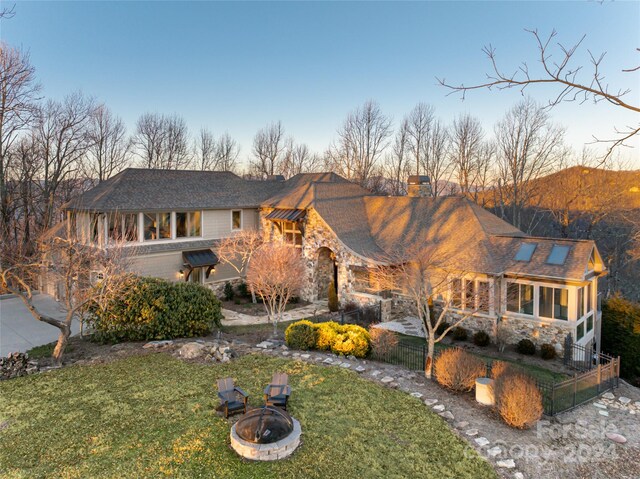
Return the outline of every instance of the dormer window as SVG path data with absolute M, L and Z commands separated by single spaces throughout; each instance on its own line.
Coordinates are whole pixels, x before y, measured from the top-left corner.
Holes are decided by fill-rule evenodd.
M 565 262 L 569 252 L 570 247 L 565 245 L 553 245 L 550 253 L 546 261 L 547 264 L 556 265 L 563 265 Z
M 535 250 L 537 246 L 537 243 L 522 243 L 518 251 L 515 256 L 515 261 L 529 262 L 530 261 Z

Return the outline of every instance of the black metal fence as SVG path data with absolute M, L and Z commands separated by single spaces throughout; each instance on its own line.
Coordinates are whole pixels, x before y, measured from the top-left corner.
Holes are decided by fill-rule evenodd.
M 340 324 L 355 324 L 367 327 L 371 324 L 381 322 L 382 316 L 382 303 L 378 302 L 377 304 L 352 309 L 340 312 Z
M 536 380 L 537 385 L 542 394 L 545 415 L 551 416 L 574 408 L 619 385 L 620 359 L 604 354 L 594 353 L 581 346 L 573 345 L 576 359 L 575 364 L 583 368 L 571 378 L 557 382 Z M 391 364 L 401 366 L 413 371 L 424 371 L 427 355 L 427 344 L 406 343 L 401 341 L 383 353 L 373 351 L 372 359 Z M 490 378 L 493 361 L 486 361 L 487 368 L 486 375 Z M 587 354 L 591 354 L 588 361 L 585 360 Z M 434 361 L 439 354 L 438 350 L 434 356 Z

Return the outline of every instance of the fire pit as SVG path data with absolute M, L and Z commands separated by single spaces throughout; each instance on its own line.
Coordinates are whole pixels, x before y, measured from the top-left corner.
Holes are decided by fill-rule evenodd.
M 243 457 L 254 460 L 269 461 L 280 459 L 287 457 L 297 448 L 300 442 L 301 428 L 299 422 L 290 416 L 287 412 L 276 407 L 266 406 L 251 410 L 241 417 L 231 428 L 231 444 L 235 451 Z

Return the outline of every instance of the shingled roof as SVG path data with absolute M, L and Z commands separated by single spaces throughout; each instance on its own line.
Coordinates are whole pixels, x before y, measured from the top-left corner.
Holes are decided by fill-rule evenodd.
M 256 208 L 267 199 L 282 189 L 285 182 L 273 180 L 262 181 L 246 180 L 230 172 L 146 169 L 128 168 L 64 205 L 65 209 L 92 211 L 149 211 L 187 209 L 207 209 Z

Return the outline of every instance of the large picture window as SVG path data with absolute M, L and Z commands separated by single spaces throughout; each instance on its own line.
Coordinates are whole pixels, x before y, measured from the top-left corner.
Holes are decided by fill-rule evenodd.
M 568 290 L 563 288 L 542 287 L 542 285 L 539 289 L 539 316 L 559 320 L 568 320 Z
M 507 310 L 513 312 L 521 314 L 532 315 L 534 314 L 534 286 L 532 285 L 509 282 L 507 285 Z
M 138 241 L 138 237 L 137 233 L 138 229 L 138 217 L 137 213 L 130 213 L 124 214 L 116 213 L 108 214 L 108 237 L 110 242 L 115 243 L 123 240 L 129 242 Z
M 488 281 L 467 279 L 453 279 L 451 285 L 452 296 L 451 296 L 453 308 L 461 309 L 486 313 L 490 313 L 490 284 Z
M 193 212 L 176 212 L 176 238 L 193 237 L 197 237 L 201 236 L 201 211 L 195 211 Z
M 159 213 L 144 213 L 144 240 L 168 239 L 171 238 L 171 213 L 167 212 L 163 212 Z

